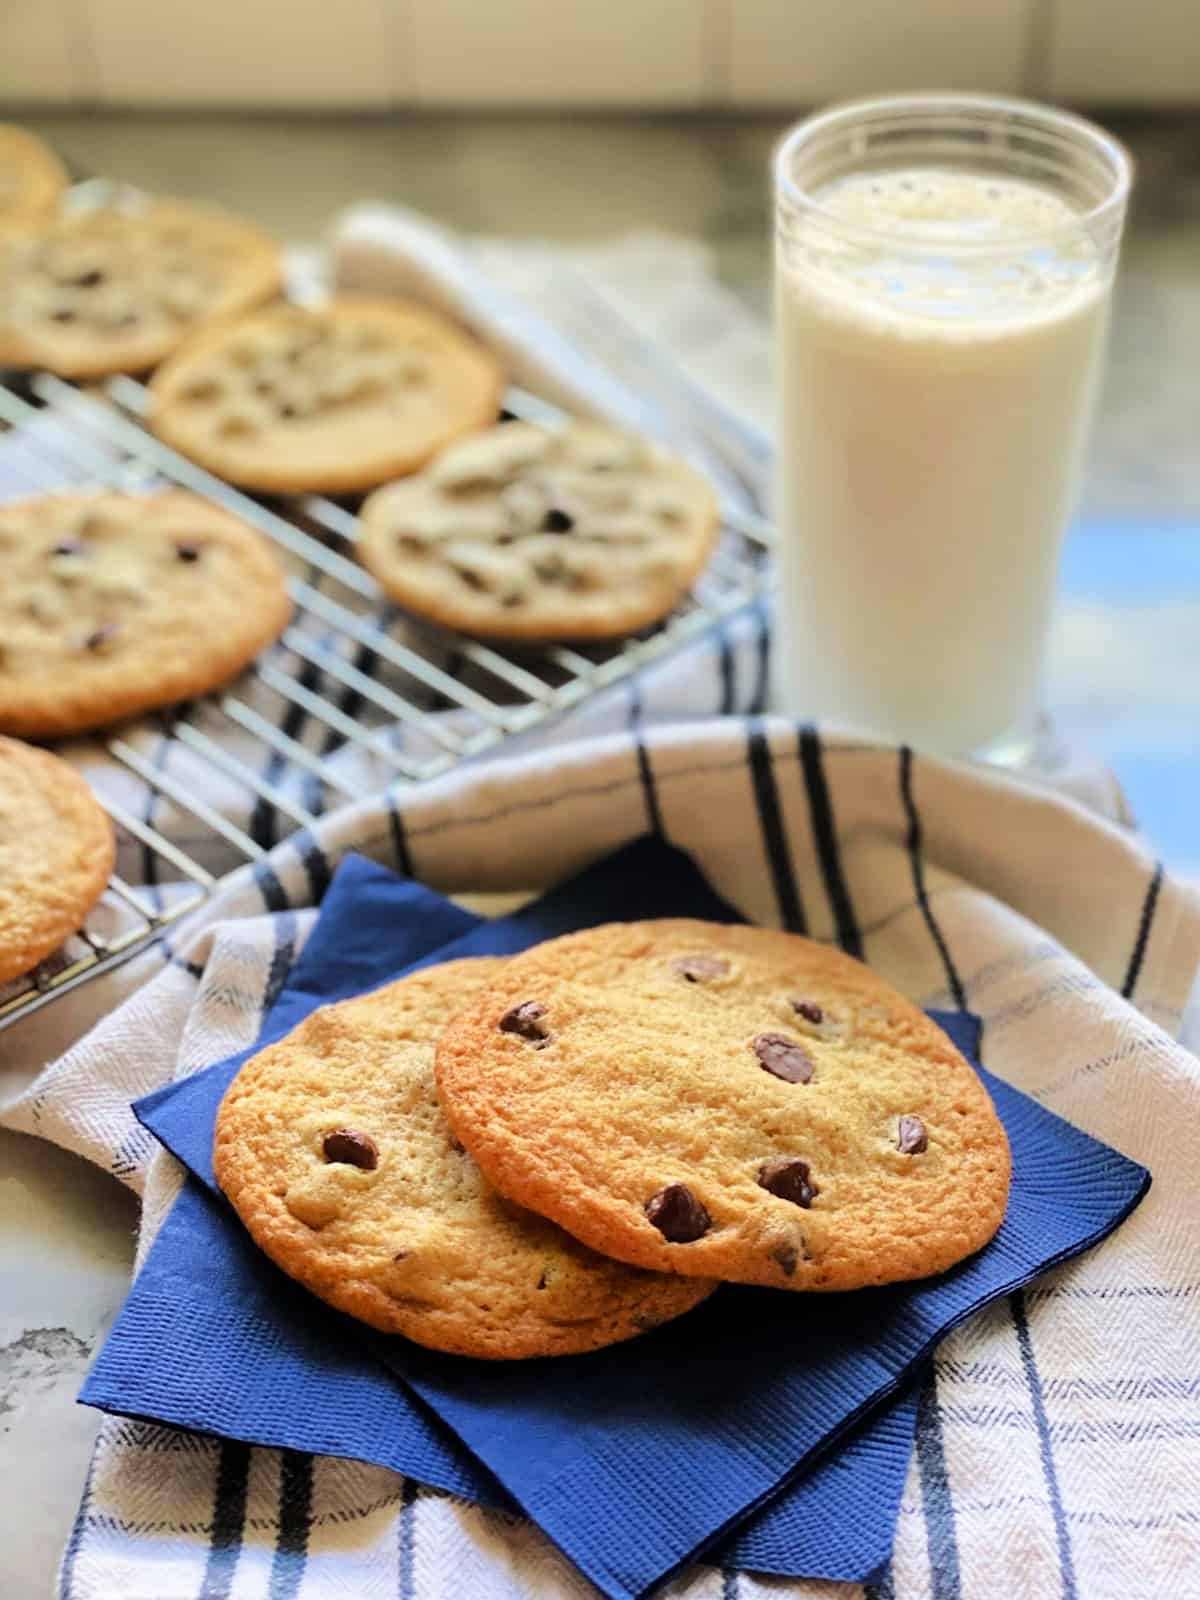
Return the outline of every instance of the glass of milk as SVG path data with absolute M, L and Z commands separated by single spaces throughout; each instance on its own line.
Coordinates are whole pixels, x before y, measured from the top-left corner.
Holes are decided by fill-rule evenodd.
M 939 754 L 1018 762 L 1029 758 L 1038 710 L 1039 678 L 1061 540 L 1074 503 L 1099 372 L 1131 170 L 1125 150 L 1102 130 L 1074 116 L 1018 100 L 950 93 L 894 96 L 837 106 L 796 126 L 776 153 L 776 326 L 778 399 L 776 703 L 787 714 L 825 718 Z

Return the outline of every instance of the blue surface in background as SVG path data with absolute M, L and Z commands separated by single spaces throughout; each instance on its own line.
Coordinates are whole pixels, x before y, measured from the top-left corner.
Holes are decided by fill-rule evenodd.
M 1067 541 L 1062 564 L 1058 607 L 1051 645 L 1047 698 L 1056 728 L 1069 742 L 1094 753 L 1112 767 L 1150 844 L 1176 874 L 1200 876 L 1200 528 L 1183 524 L 1092 523 L 1079 527 Z

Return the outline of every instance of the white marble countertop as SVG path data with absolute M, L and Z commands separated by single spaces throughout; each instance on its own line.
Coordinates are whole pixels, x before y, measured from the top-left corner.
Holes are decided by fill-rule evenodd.
M 10 1490 L 0 1498 L 0 1548 L 6 1552 L 4 1593 L 14 1600 L 49 1600 L 61 1552 L 73 1523 L 99 1414 L 77 1404 L 75 1397 L 92 1355 L 120 1306 L 131 1275 L 137 1210 L 134 1197 L 110 1177 L 80 1159 L 33 1138 L 0 1130 L 0 1479 Z

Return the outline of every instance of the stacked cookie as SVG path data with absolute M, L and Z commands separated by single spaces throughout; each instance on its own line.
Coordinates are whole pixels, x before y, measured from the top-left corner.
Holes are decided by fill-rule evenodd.
M 248 1061 L 226 1095 L 216 1125 L 217 1178 L 257 1243 L 284 1269 L 325 1300 L 370 1324 L 461 1355 L 508 1358 L 594 1349 L 681 1315 L 723 1280 L 790 1290 L 845 1290 L 939 1273 L 982 1247 L 998 1229 L 1008 1197 L 1009 1157 L 1005 1135 L 980 1079 L 934 1023 L 860 963 L 795 935 L 678 920 L 611 925 L 554 940 L 513 958 L 431 968 L 363 998 L 315 1012 L 293 1035 Z

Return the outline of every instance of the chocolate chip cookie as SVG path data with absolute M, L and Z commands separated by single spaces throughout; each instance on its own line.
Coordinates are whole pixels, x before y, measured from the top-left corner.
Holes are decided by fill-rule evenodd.
M 0 124 L 0 221 L 41 216 L 55 210 L 68 183 L 68 175 L 56 155 L 39 139 L 24 128 L 11 124 Z
M 447 1029 L 437 1049 L 437 1082 L 450 1125 L 500 1193 L 549 1217 L 593 1248 L 645 1268 L 803 1290 L 842 1290 L 935 1274 L 981 1248 L 997 1230 L 1006 1207 L 1010 1170 L 1007 1138 L 978 1076 L 933 1022 L 867 968 L 840 953 L 788 933 L 683 920 L 611 925 L 557 939 L 514 958 Z
M 169 491 L 141 496 L 110 492 L 67 494 L 0 505 L 0 731 L 30 737 L 60 736 L 103 725 L 145 710 L 207 692 L 235 676 L 285 627 L 291 610 L 282 569 L 267 541 L 232 515 L 187 492 Z
M 79 927 L 103 890 L 114 864 L 115 845 L 111 823 L 79 774 L 51 753 L 0 736 L 0 984 L 30 971 Z
M 137 373 L 156 365 L 203 322 L 244 310 L 278 292 L 281 282 L 280 256 L 275 244 L 255 226 L 216 210 L 165 200 L 131 212 L 101 207 L 0 230 L 0 366 L 47 369 L 67 378 L 91 378 L 119 372 Z
M 202 334 L 157 374 L 152 384 L 152 426 L 167 443 L 231 482 L 262 491 L 346 493 L 367 488 L 422 466 L 438 449 L 465 432 L 488 425 L 498 414 L 504 375 L 491 355 L 450 323 L 423 308 L 398 302 L 343 298 L 316 309 L 280 305 Z
M 708 561 L 718 532 L 718 506 L 711 486 L 687 465 L 647 441 L 592 423 L 552 430 L 526 423 L 506 423 L 450 447 L 420 475 L 377 491 L 363 507 L 359 555 L 387 592 L 410 610 L 451 628 L 481 636 L 528 642 L 619 637 L 661 619 L 673 609 Z
M 595 1255 L 550 1223 L 495 1195 L 448 1127 L 437 1101 L 433 1075 L 434 1043 L 449 1014 L 483 990 L 504 963 L 483 957 L 426 969 L 366 996 L 316 1011 L 286 1038 L 250 1059 L 227 1091 L 218 1115 L 213 1159 L 219 1182 L 255 1241 L 279 1266 L 328 1303 L 381 1330 L 460 1355 L 505 1359 L 581 1352 L 631 1337 L 688 1310 L 711 1292 L 711 1283 L 642 1272 Z

